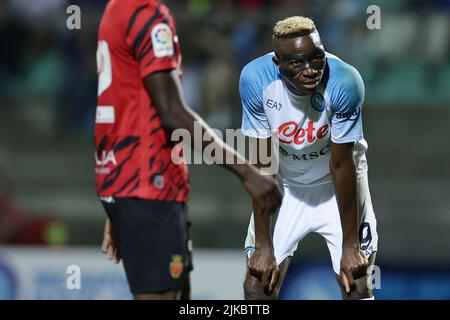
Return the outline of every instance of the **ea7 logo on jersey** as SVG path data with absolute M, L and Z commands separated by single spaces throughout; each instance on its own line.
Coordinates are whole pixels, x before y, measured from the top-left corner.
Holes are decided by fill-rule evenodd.
M 152 29 L 152 33 L 151 35 L 154 52 L 155 57 L 160 58 L 160 57 L 173 56 L 174 52 L 174 48 L 173 41 L 172 32 L 170 28 L 167 24 L 163 23 L 159 23 Z
M 269 98 L 266 102 L 265 106 L 272 109 L 276 109 L 276 110 L 280 111 L 280 110 L 282 106 L 282 104 L 274 100 L 270 99 Z

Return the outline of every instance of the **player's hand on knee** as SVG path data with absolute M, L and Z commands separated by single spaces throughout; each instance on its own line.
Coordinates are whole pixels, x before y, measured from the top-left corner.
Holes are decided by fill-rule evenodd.
M 355 290 L 356 286 L 356 280 L 366 275 L 367 269 L 369 265 L 368 259 L 359 247 L 352 247 L 348 248 L 344 247 L 341 260 L 339 282 L 344 289 L 347 294 L 348 294 Z
M 250 258 L 248 263 L 249 273 L 260 281 L 266 295 L 269 296 L 271 295 L 277 284 L 279 279 L 279 270 L 278 265 L 274 256 L 272 249 L 268 248 L 262 249 L 256 249 Z
M 117 264 L 120 262 L 121 258 L 119 247 L 119 242 L 109 219 L 107 219 L 105 224 L 103 240 L 101 247 L 101 251 L 107 255 L 107 258 Z
M 255 170 L 251 170 L 244 178 L 244 185 L 250 194 L 252 198 L 253 206 L 254 210 L 266 214 L 273 214 L 277 210 L 281 203 L 282 197 L 282 192 L 281 188 L 276 180 L 271 176 L 265 176 L 261 175 Z

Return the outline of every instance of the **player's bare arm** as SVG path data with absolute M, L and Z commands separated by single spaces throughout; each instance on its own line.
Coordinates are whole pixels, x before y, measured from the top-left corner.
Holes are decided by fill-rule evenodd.
M 265 212 L 255 201 L 253 204 L 253 210 L 255 222 L 255 251 L 251 256 L 248 262 L 249 273 L 259 280 L 266 294 L 270 295 L 277 283 L 279 278 L 279 269 L 274 255 L 270 223 L 271 217 L 270 212 Z M 250 138 L 255 145 L 259 148 L 264 146 L 264 150 L 267 150 L 267 156 L 271 154 L 271 138 L 263 139 Z M 257 162 L 256 166 L 262 170 L 264 166 L 259 159 L 260 151 L 258 148 L 257 153 Z
M 357 192 L 356 171 L 353 156 L 353 147 L 354 143 L 349 143 L 339 144 L 330 142 L 331 153 L 330 168 L 335 188 L 337 202 L 340 214 L 343 233 L 343 250 L 341 260 L 341 264 L 340 281 L 346 292 L 349 293 L 353 290 L 356 284 L 355 280 L 365 275 L 368 264 L 368 260 L 360 248 L 358 236 L 358 231 L 359 219 L 357 207 Z
M 149 94 L 152 98 L 159 112 L 162 125 L 170 135 L 173 130 L 181 128 L 188 130 L 193 137 L 194 135 L 194 127 L 196 122 L 201 124 L 202 130 L 202 134 L 211 139 L 202 139 L 202 150 L 211 143 L 216 144 L 215 149 L 223 153 L 223 159 L 233 159 L 233 163 L 225 163 L 224 166 L 241 178 L 245 187 L 252 197 L 253 205 L 263 214 L 269 214 L 274 212 L 280 204 L 281 200 L 281 190 L 278 184 L 272 177 L 260 175 L 257 169 L 244 160 L 235 150 L 225 144 L 211 129 L 183 100 L 180 82 L 176 70 L 169 70 L 151 74 L 144 79 L 145 86 Z

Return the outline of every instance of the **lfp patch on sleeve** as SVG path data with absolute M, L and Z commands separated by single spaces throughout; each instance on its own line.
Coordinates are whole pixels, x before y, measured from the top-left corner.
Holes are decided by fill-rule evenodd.
M 155 57 L 159 58 L 161 57 L 172 56 L 174 53 L 173 37 L 172 32 L 170 28 L 167 24 L 163 23 L 158 23 L 152 30 L 152 34 L 151 34 L 154 52 Z

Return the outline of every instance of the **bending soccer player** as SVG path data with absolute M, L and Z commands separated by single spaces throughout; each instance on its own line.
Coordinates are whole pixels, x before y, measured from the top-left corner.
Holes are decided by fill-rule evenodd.
M 278 22 L 273 29 L 273 44 L 274 52 L 257 58 L 244 67 L 240 81 L 240 91 L 243 108 L 242 130 L 244 134 L 269 145 L 276 141 L 279 147 L 279 171 L 276 175 L 285 192 L 277 216 L 268 216 L 255 208 L 249 226 L 245 246 L 249 261 L 244 285 L 245 299 L 276 299 L 292 255 L 302 239 L 311 232 L 317 232 L 325 238 L 331 257 L 333 269 L 342 290 L 344 299 L 372 299 L 373 295 L 367 283 L 368 266 L 374 264 L 377 247 L 376 223 L 368 186 L 366 152 L 367 144 L 364 139 L 361 113 L 364 97 L 364 86 L 362 78 L 356 69 L 325 50 L 313 21 L 307 18 L 296 16 Z M 279 266 L 279 274 L 273 271 L 273 265 Z
M 213 133 L 211 129 L 184 102 L 180 85 L 181 55 L 174 20 L 167 7 L 155 0 L 114 0 L 107 4 L 99 29 L 97 58 L 99 75 L 98 98 L 95 132 L 97 192 L 109 218 L 106 222 L 102 250 L 108 254 L 108 258 L 117 262 L 122 258 L 129 285 L 135 299 L 173 299 L 190 297 L 189 273 L 192 269 L 191 252 L 188 229 L 189 224 L 186 205 L 189 195 L 187 164 L 172 160 L 172 153 L 177 145 L 171 141 L 171 133 L 178 128 L 186 129 L 195 140 L 194 126 L 199 124 L 203 136 L 200 151 L 212 143 L 217 155 L 222 154 L 223 159 L 234 159 L 224 166 L 240 177 L 254 204 L 269 215 L 275 211 L 281 202 L 281 190 L 274 178 L 261 176 L 256 168 L 250 165 Z

